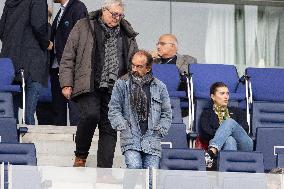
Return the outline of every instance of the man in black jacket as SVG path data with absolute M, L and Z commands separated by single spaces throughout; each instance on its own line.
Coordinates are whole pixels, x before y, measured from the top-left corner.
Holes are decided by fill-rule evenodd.
M 35 125 L 34 115 L 36 108 L 38 97 L 42 87 L 42 85 L 47 85 L 48 75 L 48 71 L 47 50 L 52 48 L 52 43 L 48 39 L 48 27 L 47 4 L 46 0 L 6 0 L 2 16 L 0 22 L 0 38 L 2 42 L 2 49 L 1 56 L 11 58 L 14 66 L 16 75 L 15 80 L 17 82 L 21 82 L 20 70 L 24 68 L 26 84 L 26 107 L 25 118 L 26 124 Z M 19 100 L 20 99 L 14 99 L 14 103 Z
M 51 36 L 51 40 L 54 44 L 54 48 L 51 53 L 51 67 L 50 72 L 51 82 L 52 96 L 53 112 L 55 113 L 53 123 L 55 125 L 60 125 L 62 126 L 67 125 L 67 103 L 69 104 L 70 114 L 70 125 L 77 125 L 79 120 L 79 114 L 76 106 L 74 102 L 67 100 L 62 94 L 59 82 L 59 67 L 63 51 L 70 32 L 77 21 L 81 19 L 86 17 L 88 13 L 85 4 L 78 0 L 53 0 L 54 3 L 61 3 L 60 9 L 57 14 L 53 22 L 52 27 Z

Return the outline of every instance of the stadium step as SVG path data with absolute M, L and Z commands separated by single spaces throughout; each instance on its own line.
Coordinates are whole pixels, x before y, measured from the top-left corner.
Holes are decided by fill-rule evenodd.
M 74 161 L 75 139 L 76 127 L 72 126 L 60 126 L 40 125 L 38 126 L 25 126 L 28 128 L 28 132 L 26 134 L 22 135 L 20 139 L 22 143 L 34 143 L 36 148 L 37 156 L 37 160 L 38 166 L 72 166 Z M 89 153 L 89 156 L 87 160 L 87 167 L 96 167 L 96 157 L 98 141 L 98 129 L 94 135 Z M 119 142 L 119 137 L 116 145 L 114 161 L 113 168 L 125 168 L 124 158 L 121 152 Z M 20 128 L 23 125 L 19 125 Z

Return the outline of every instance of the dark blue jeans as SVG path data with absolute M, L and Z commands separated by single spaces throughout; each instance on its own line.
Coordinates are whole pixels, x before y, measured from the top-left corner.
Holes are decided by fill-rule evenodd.
M 31 77 L 28 77 L 26 80 L 26 95 L 25 99 L 26 103 L 25 114 L 25 123 L 29 125 L 33 125 L 35 124 L 34 113 L 36 112 L 36 108 L 39 96 L 42 89 L 42 87 L 41 83 L 36 81 L 32 81 Z
M 25 81 L 26 86 L 25 90 L 26 94 L 25 101 L 26 106 L 25 109 L 25 123 L 29 125 L 34 125 L 35 123 L 34 114 L 36 110 L 38 100 L 42 87 L 41 83 L 34 81 L 32 81 L 31 77 L 28 77 Z M 22 100 L 22 93 L 14 93 L 13 96 L 14 111 L 15 117 L 18 124 L 18 112 L 20 106 L 21 108 L 23 103 Z M 19 84 L 21 83 L 16 83 Z

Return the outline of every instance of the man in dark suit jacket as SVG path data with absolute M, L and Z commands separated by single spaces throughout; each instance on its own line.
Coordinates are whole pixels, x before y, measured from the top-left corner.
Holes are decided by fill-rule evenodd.
M 48 76 L 48 71 L 47 50 L 52 48 L 52 44 L 48 38 L 48 26 L 47 5 L 47 1 L 37 0 L 6 0 L 2 16 L 0 22 L 0 38 L 2 42 L 2 49 L 1 56 L 11 58 L 14 66 L 16 75 L 15 80 L 17 82 L 21 82 L 20 70 L 24 68 L 26 87 L 26 99 L 25 118 L 26 124 L 32 125 L 35 124 L 34 115 L 35 112 L 39 94 L 43 85 L 47 86 Z M 14 98 L 15 108 L 15 113 L 17 113 L 19 98 Z M 17 94 L 16 97 L 20 97 Z
M 62 94 L 59 82 L 59 67 L 63 51 L 70 32 L 77 21 L 83 18 L 87 17 L 88 12 L 86 6 L 81 1 L 77 0 L 52 0 L 56 3 L 61 3 L 60 9 L 57 14 L 54 20 L 52 25 L 51 36 L 51 40 L 54 44 L 54 48 L 52 51 L 50 60 L 51 62 L 50 76 L 51 80 L 52 97 L 53 109 L 55 114 L 54 119 L 54 125 L 67 125 L 67 103 L 69 104 L 70 114 L 70 125 L 77 125 L 79 118 L 79 114 L 77 108 L 74 102 L 67 100 Z

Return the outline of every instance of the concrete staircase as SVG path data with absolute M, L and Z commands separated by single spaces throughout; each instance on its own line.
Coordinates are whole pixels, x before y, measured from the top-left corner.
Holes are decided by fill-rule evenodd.
M 40 125 L 35 126 L 25 126 L 28 128 L 28 132 L 21 137 L 21 143 L 34 143 L 36 147 L 37 158 L 37 162 L 38 166 L 72 166 L 74 159 L 75 141 L 76 126 L 60 126 Z M 87 167 L 96 167 L 97 152 L 98 138 L 98 130 L 96 130 L 92 142 L 92 144 L 87 161 Z M 120 150 L 119 139 L 118 135 L 118 141 L 116 147 L 113 168 L 125 168 L 124 158 Z M 19 125 L 20 128 L 24 125 Z

